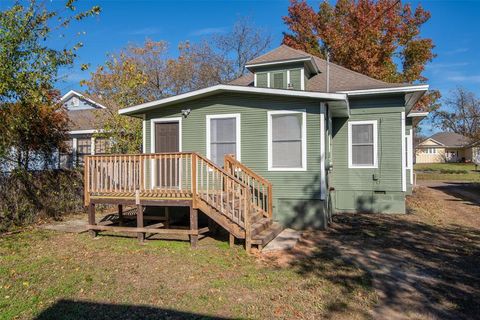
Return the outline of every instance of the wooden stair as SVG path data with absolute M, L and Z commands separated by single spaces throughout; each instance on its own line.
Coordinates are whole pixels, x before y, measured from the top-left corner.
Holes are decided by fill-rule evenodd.
M 251 243 L 258 246 L 259 250 L 260 250 L 267 244 L 275 238 L 283 229 L 282 225 L 274 221 L 270 218 L 263 217 L 257 215 L 257 217 L 251 228 Z
M 260 250 L 277 236 L 284 228 L 278 223 L 273 221 L 272 216 L 272 184 L 268 181 L 230 155 L 224 157 L 225 168 L 220 168 L 216 167 L 215 169 L 232 178 L 235 184 L 239 184 L 245 188 L 243 192 L 248 193 L 249 210 L 246 211 L 242 204 L 235 202 L 232 207 L 231 201 L 226 200 L 236 196 L 239 197 L 238 188 L 233 191 L 208 192 L 206 195 L 204 190 L 198 194 L 199 201 L 197 201 L 198 208 L 218 224 L 230 233 L 232 242 L 232 237 L 245 240 L 247 250 L 253 245 L 257 245 Z M 243 215 L 248 213 L 248 219 Z

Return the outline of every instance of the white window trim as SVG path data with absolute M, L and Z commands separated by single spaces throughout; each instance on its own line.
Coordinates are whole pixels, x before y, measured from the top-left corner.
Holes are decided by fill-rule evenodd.
M 306 119 L 306 112 L 305 108 L 300 110 L 293 110 L 271 111 L 267 112 L 268 148 L 268 171 L 307 171 L 307 143 L 306 136 L 307 138 Z M 272 115 L 280 115 L 283 114 L 302 114 L 302 151 L 302 167 L 288 167 L 276 168 L 272 166 L 273 162 L 272 137 Z
M 405 130 L 406 132 L 405 119 L 405 112 L 401 112 L 401 139 L 402 139 L 401 143 L 402 153 L 401 158 L 402 164 L 402 175 L 401 180 L 402 178 L 402 191 L 406 193 L 406 172 L 407 174 L 406 165 L 406 142 L 405 144 L 406 135 Z
M 349 121 L 348 124 L 348 167 L 358 169 L 367 169 L 378 168 L 378 124 L 377 120 L 369 120 L 367 121 Z M 361 125 L 364 124 L 373 124 L 373 145 L 374 149 L 373 160 L 373 165 L 354 165 L 352 158 L 352 125 Z
M 410 171 L 410 184 L 413 184 L 413 129 L 409 129 L 409 133 L 407 136 L 407 157 L 408 155 L 407 162 L 407 169 L 411 170 Z
M 77 167 L 77 157 L 78 157 L 77 153 L 78 141 L 76 137 L 75 136 L 72 140 L 72 156 L 73 166 Z
M 92 136 L 91 139 L 91 150 L 90 154 L 93 155 L 95 155 L 95 148 L 96 142 L 96 138 Z
M 324 102 L 320 103 L 320 170 L 321 168 L 320 175 L 321 179 L 320 184 L 321 182 L 320 189 L 321 193 L 320 194 L 320 198 L 321 200 L 325 200 L 326 190 L 326 174 L 325 169 L 326 171 L 325 162 L 325 119 L 326 107 Z
M 211 123 L 210 119 L 216 119 L 235 118 L 236 126 L 236 159 L 241 162 L 241 117 L 239 113 L 235 114 L 222 114 L 206 115 L 206 142 L 207 158 L 211 160 Z
M 299 69 L 301 70 L 301 75 L 300 73 L 301 80 L 300 78 L 301 84 L 301 90 L 305 90 L 305 75 L 304 68 Z
M 151 140 L 150 151 L 151 153 L 155 153 L 155 124 L 158 123 L 178 122 L 179 126 L 179 152 L 182 152 L 182 117 L 173 117 L 169 118 L 159 118 L 151 119 L 150 122 L 150 128 Z
M 146 130 L 147 122 L 145 114 L 143 115 L 142 126 L 142 153 L 145 154 L 146 152 L 146 138 L 147 140 L 146 134 Z
M 155 123 L 159 123 L 178 122 L 179 126 L 178 125 L 179 135 L 179 152 L 182 152 L 182 117 L 173 117 L 169 118 L 156 118 L 150 120 L 150 153 L 155 153 Z M 151 189 L 156 188 L 155 183 L 156 168 L 154 160 L 152 159 L 150 164 L 151 168 L 151 176 L 150 187 Z M 180 170 L 180 176 L 182 173 Z

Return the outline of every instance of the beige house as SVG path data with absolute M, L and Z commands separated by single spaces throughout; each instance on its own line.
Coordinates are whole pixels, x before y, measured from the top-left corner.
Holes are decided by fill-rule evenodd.
M 440 132 L 426 139 L 416 146 L 416 163 L 431 163 L 454 162 L 471 162 L 478 157 L 479 151 L 479 142 L 470 143 L 470 140 L 464 136 L 453 132 Z

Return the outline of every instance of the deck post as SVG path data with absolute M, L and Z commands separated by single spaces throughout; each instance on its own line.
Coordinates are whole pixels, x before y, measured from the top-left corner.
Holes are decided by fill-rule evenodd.
M 244 199 L 245 217 L 244 215 L 245 231 L 245 248 L 248 254 L 251 252 L 251 226 L 250 222 L 251 206 L 251 197 L 250 192 L 249 190 L 245 190 Z
M 229 233 L 229 246 L 232 248 L 234 246 L 235 242 L 235 238 L 233 234 L 231 233 Z
M 96 224 L 95 219 L 95 204 L 91 202 L 89 203 L 88 218 L 88 224 L 90 225 L 94 225 Z M 89 233 L 92 237 L 96 237 L 97 235 L 97 231 L 93 230 L 89 230 Z
M 196 209 L 192 206 L 190 206 L 190 227 L 191 231 L 195 234 L 191 234 L 190 237 L 191 246 L 192 248 L 196 248 L 197 247 L 198 239 L 198 210 Z
M 119 204 L 118 207 L 119 224 L 119 226 L 123 226 L 124 219 L 123 218 L 123 205 L 121 204 Z
M 139 190 L 136 190 L 136 195 L 137 215 L 137 228 L 143 228 L 144 226 L 143 206 L 141 205 L 140 200 L 139 194 Z M 137 237 L 139 241 L 139 242 L 143 242 L 145 239 L 145 233 L 141 232 L 139 232 L 138 234 L 137 232 Z
M 196 200 L 197 198 L 197 160 L 198 162 L 197 156 L 194 152 L 191 157 L 191 180 L 192 200 L 192 206 L 196 208 L 197 206 Z

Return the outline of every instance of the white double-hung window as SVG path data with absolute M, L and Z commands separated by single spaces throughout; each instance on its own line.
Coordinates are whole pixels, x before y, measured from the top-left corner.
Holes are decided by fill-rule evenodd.
M 240 114 L 227 114 L 223 115 L 207 115 L 207 125 L 206 123 L 207 131 L 207 157 L 216 164 L 222 167 L 224 164 L 224 155 L 229 154 L 233 154 L 237 160 L 241 161 L 240 150 Z
M 307 167 L 306 154 L 307 156 L 306 143 L 306 112 L 302 110 L 300 111 L 272 111 L 268 112 L 268 167 L 269 171 L 304 171 Z
M 377 135 L 377 123 L 376 119 L 371 121 L 350 121 L 348 124 L 348 152 L 349 168 L 377 168 L 378 164 Z

